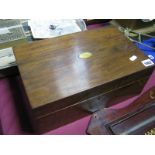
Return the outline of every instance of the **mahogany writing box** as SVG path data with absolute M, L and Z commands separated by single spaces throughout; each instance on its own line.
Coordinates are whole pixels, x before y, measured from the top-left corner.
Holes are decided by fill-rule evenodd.
M 34 127 L 37 133 L 43 133 L 56 128 L 92 113 L 104 107 L 107 107 L 127 97 L 140 93 L 147 79 L 152 72 L 154 66 L 146 67 L 141 63 L 142 60 L 149 59 L 140 51 L 120 32 L 116 28 L 110 27 L 106 28 L 101 28 L 72 34 L 54 38 L 39 41 L 15 47 L 14 51 L 26 95 L 29 103 L 31 118 L 33 121 Z M 79 55 L 83 53 L 90 54 L 90 58 L 81 58 Z M 136 55 L 137 59 L 133 61 L 128 60 L 132 55 Z

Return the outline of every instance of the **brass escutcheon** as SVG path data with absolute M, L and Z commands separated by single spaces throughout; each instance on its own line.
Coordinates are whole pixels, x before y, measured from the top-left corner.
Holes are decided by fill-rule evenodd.
M 92 53 L 88 52 L 84 52 L 80 54 L 79 57 L 79 58 L 84 59 L 90 58 L 92 55 Z

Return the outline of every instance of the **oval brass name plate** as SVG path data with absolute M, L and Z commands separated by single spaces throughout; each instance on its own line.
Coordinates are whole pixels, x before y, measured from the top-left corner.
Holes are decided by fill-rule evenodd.
M 92 53 L 88 52 L 82 52 L 84 53 L 80 53 L 79 58 L 84 59 L 90 58 L 92 55 Z

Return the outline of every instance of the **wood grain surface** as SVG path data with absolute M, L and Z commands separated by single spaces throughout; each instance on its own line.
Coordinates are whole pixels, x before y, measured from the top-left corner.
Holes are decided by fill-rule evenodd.
M 84 101 L 94 96 L 119 88 L 132 82 L 138 80 L 139 77 L 144 77 L 146 72 L 149 76 L 152 71 L 152 67 L 146 67 L 140 62 L 148 58 L 128 40 L 124 36 L 124 35 L 115 28 L 111 27 L 107 27 L 105 28 L 100 28 L 93 30 L 86 31 L 49 39 L 39 41 L 15 47 L 14 52 L 25 90 L 31 107 L 35 114 L 34 115 L 40 119 L 40 116 L 47 117 L 53 112 Z M 93 54 L 89 59 L 82 59 L 78 56 L 84 52 L 89 52 Z M 138 58 L 133 62 L 128 59 L 135 54 Z
M 88 31 L 51 39 L 40 41 L 22 46 L 19 46 L 14 49 L 17 62 L 24 84 L 27 94 L 31 104 L 34 108 L 45 104 L 50 103 L 82 91 L 84 91 L 122 77 L 122 76 L 126 76 L 135 72 L 145 69 L 141 62 L 143 60 L 147 58 L 145 56 L 117 30 L 113 28 L 102 28 L 96 30 Z M 80 59 L 79 54 L 86 51 L 92 52 L 93 56 L 88 59 Z M 138 60 L 132 63 L 129 59 L 133 55 L 138 55 Z

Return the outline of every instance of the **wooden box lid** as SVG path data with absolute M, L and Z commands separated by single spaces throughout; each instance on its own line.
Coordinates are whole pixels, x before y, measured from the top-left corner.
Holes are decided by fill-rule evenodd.
M 130 41 L 125 38 L 123 34 L 116 29 L 112 27 L 102 28 L 72 34 L 50 39 L 47 39 L 19 46 L 14 48 L 14 52 L 21 76 L 23 81 L 24 87 L 30 103 L 32 110 L 46 105 L 53 105 L 59 101 L 60 101 L 59 106 L 63 105 L 66 98 L 70 101 L 66 104 L 70 105 L 72 100 L 74 100 L 76 94 L 82 93 L 88 90 L 95 90 L 95 88 L 120 78 L 131 75 L 136 72 L 147 69 L 140 61 L 144 60 L 148 58 L 141 52 Z M 89 58 L 85 59 L 80 58 L 79 55 L 84 52 L 89 52 L 93 55 Z M 135 55 L 139 58 L 133 62 L 128 59 L 133 55 Z

